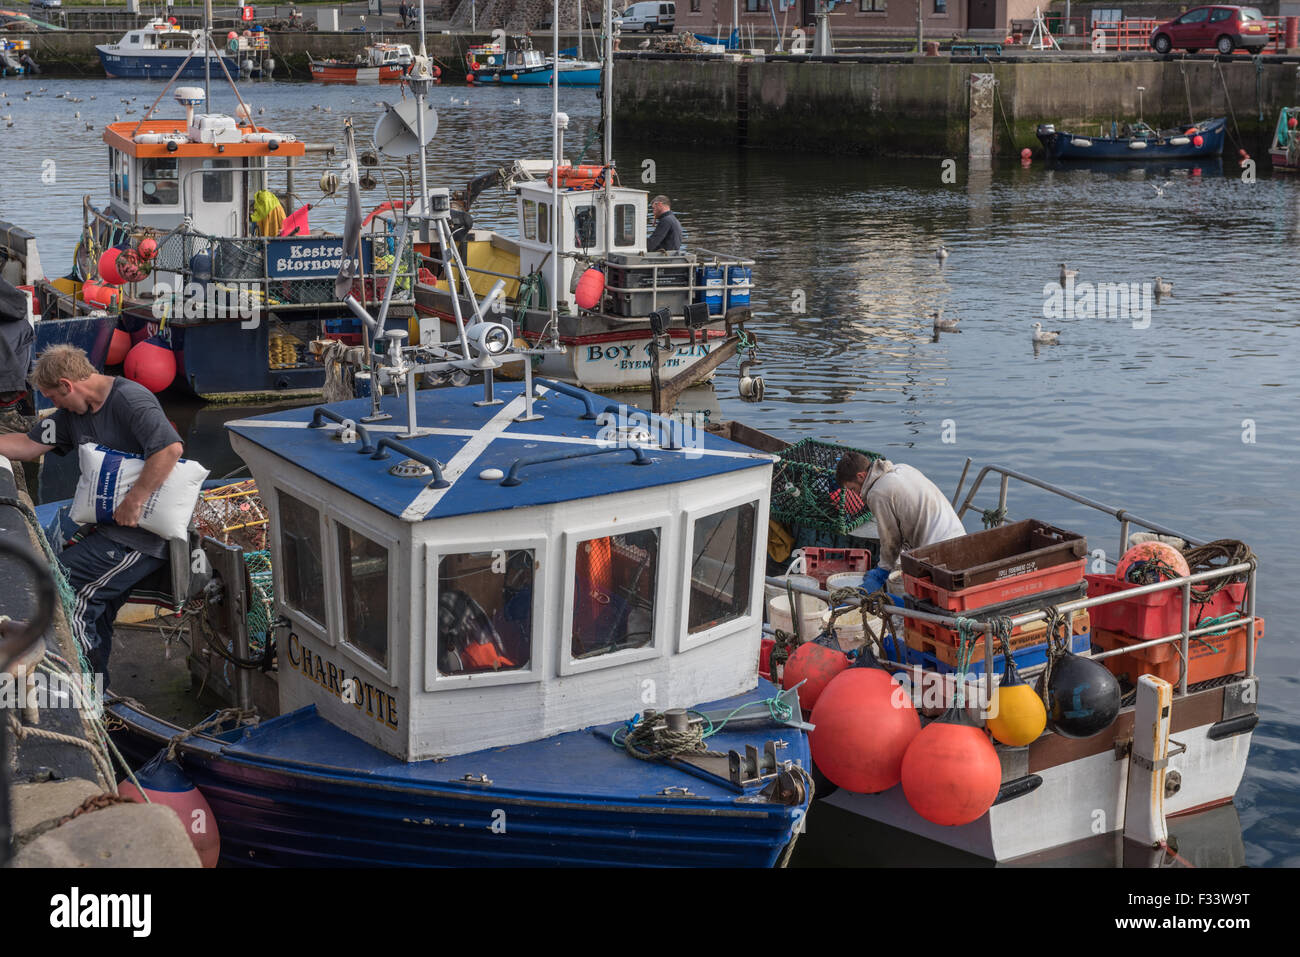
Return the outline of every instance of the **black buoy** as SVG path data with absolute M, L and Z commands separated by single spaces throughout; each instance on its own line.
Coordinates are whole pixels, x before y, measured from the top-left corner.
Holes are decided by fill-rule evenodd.
M 1109 727 L 1118 717 L 1121 696 L 1119 685 L 1113 674 L 1100 663 L 1072 653 L 1065 653 L 1051 665 L 1046 699 L 1047 723 L 1051 730 L 1066 737 L 1083 738 L 1094 736 Z M 1038 679 L 1037 690 L 1042 696 L 1045 673 Z

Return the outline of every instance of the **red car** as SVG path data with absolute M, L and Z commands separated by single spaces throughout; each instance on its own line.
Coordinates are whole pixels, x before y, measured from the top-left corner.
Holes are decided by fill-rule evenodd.
M 1182 48 L 1193 54 L 1203 49 L 1215 48 L 1221 54 L 1231 54 L 1235 49 L 1244 48 L 1255 54 L 1269 43 L 1269 29 L 1258 8 L 1235 6 L 1203 6 L 1191 10 L 1174 19 L 1160 25 L 1154 30 L 1150 39 L 1150 46 L 1159 54 L 1167 54 L 1174 48 Z

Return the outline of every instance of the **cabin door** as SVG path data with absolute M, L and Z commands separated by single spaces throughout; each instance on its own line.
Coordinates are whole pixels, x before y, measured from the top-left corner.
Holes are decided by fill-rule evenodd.
M 247 231 L 248 203 L 241 169 L 233 159 L 213 158 L 202 160 L 199 169 L 187 177 L 187 208 L 193 217 L 193 228 L 197 231 L 223 237 L 243 237 Z
M 989 30 L 994 29 L 996 24 L 996 0 L 968 0 L 968 29 Z

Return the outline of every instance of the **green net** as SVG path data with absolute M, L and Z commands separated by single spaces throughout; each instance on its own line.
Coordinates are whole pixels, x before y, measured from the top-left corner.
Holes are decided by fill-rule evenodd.
M 245 552 L 243 557 L 250 585 L 247 615 L 247 627 L 251 657 L 259 657 L 265 649 L 274 619 L 274 594 L 270 553 L 266 551 Z
M 803 526 L 832 534 L 842 535 L 871 520 L 872 516 L 856 490 L 842 490 L 835 478 L 836 465 L 845 452 L 858 451 L 870 460 L 880 458 L 877 453 L 805 438 L 781 452 L 773 474 L 771 517 L 784 523 Z

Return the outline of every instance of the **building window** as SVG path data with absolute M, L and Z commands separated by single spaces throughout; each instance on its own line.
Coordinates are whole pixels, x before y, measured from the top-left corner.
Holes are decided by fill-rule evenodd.
M 859 0 L 859 7 L 861 12 L 877 12 L 882 13 L 887 12 L 887 0 Z
M 458 675 L 521 669 L 528 666 L 530 661 L 534 578 L 534 555 L 531 549 L 477 552 L 443 556 L 439 563 L 437 627 L 437 657 L 439 674 Z
M 322 548 L 319 511 L 286 493 L 281 491 L 278 495 L 280 526 L 280 555 L 278 559 L 286 605 L 306 615 L 324 629 L 326 621 L 324 598 L 325 590 L 321 558 Z
M 688 632 L 694 634 L 743 616 L 749 612 L 755 535 L 756 503 L 747 503 L 699 519 L 695 522 L 692 550 L 691 576 L 689 586 Z
M 769 5 L 769 0 L 746 0 L 746 12 L 767 12 Z
M 697 13 L 701 11 L 701 0 L 691 0 L 690 5 L 690 12 Z
M 934 13 L 938 15 L 946 15 L 946 0 L 934 0 Z
M 336 523 L 343 609 L 344 640 L 384 668 L 388 666 L 388 622 L 389 618 L 388 549 L 344 525 Z
M 577 545 L 571 650 L 573 659 L 588 659 L 618 651 L 648 645 L 652 640 L 659 540 L 657 528 L 585 540 Z

